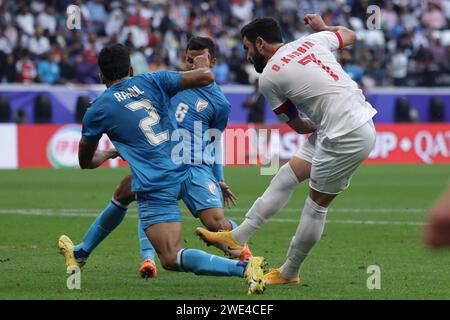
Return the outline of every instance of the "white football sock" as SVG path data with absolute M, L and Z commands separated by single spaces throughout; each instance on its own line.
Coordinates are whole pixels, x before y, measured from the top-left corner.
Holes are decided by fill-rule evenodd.
M 299 225 L 296 231 L 295 235 L 292 239 L 287 255 L 287 259 L 281 268 L 281 273 L 284 277 L 289 278 L 297 277 L 301 266 L 303 262 L 312 248 L 321 238 L 326 220 L 326 216 L 329 208 L 322 207 L 317 204 L 308 196 L 305 202 L 305 205 L 303 209 Z
M 268 219 L 285 206 L 299 182 L 289 163 L 287 163 L 281 167 L 262 196 L 257 199 L 246 215 L 246 219 L 236 228 L 231 231 L 233 237 L 238 243 L 245 244 L 255 231 L 265 224 Z

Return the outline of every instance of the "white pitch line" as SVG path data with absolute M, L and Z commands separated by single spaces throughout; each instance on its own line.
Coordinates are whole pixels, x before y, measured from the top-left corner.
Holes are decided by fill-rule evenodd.
M 427 209 L 421 208 L 330 208 L 328 212 L 349 213 L 423 213 L 427 211 Z M 12 213 L 19 212 L 17 213 L 24 212 L 66 212 L 73 213 L 77 212 L 84 213 L 96 212 L 100 212 L 101 209 L 96 210 L 91 208 L 87 209 L 74 208 L 72 209 L 55 209 L 43 208 L 41 209 L 0 209 L 0 214 L 5 212 Z M 225 212 L 235 212 L 239 213 L 243 212 L 247 212 L 250 208 L 242 208 L 236 207 L 234 208 L 225 208 Z M 290 213 L 292 212 L 297 213 L 295 212 L 301 213 L 303 208 L 299 207 L 298 209 L 292 208 L 286 208 L 280 211 Z M 128 211 L 133 212 L 137 212 L 137 208 L 132 208 Z
M 421 213 L 426 212 L 426 209 L 416 208 L 330 208 L 328 212 L 355 213 Z M 247 212 L 249 209 L 235 208 L 225 209 L 225 212 Z M 290 208 L 283 209 L 281 212 L 296 212 L 301 213 L 303 208 L 299 207 L 298 209 Z
M 425 224 L 424 222 L 404 221 L 393 221 L 373 220 L 327 220 L 327 223 L 348 224 L 357 224 L 378 225 L 401 225 L 420 226 L 424 226 Z
M 49 216 L 72 217 L 96 217 L 100 212 L 100 210 L 96 211 L 91 209 L 87 210 L 79 209 L 6 209 L 0 209 L 0 215 L 12 215 L 35 216 Z M 343 220 L 329 219 L 326 223 L 339 224 L 373 225 L 398 225 L 421 226 L 425 225 L 425 223 L 416 221 L 397 221 L 375 220 Z M 269 221 L 283 223 L 298 223 L 300 219 L 280 218 L 271 218 Z M 126 218 L 137 218 L 137 211 L 134 209 L 127 214 Z M 189 215 L 183 217 L 183 219 L 190 220 L 197 220 L 193 217 Z M 234 220 L 241 220 L 243 217 L 227 216 Z M 235 207 L 235 212 L 246 212 L 246 210 L 242 209 L 238 211 Z M 352 212 L 359 212 L 354 207 Z M 370 212 L 368 208 L 366 212 Z M 420 212 L 424 212 L 423 208 Z

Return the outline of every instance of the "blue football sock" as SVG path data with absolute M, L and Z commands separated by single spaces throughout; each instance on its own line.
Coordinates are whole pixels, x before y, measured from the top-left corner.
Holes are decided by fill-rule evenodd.
M 233 230 L 238 227 L 237 223 L 235 221 L 231 219 L 227 219 L 231 225 L 231 230 Z
M 144 261 L 149 259 L 154 262 L 154 255 L 155 251 L 151 243 L 148 239 L 146 234 L 139 220 L 138 222 L 138 233 L 140 249 L 141 261 Z
M 227 276 L 234 276 L 243 277 L 244 272 L 247 265 L 247 261 L 239 261 L 228 259 L 213 255 L 197 249 L 183 249 L 179 254 L 179 260 L 178 262 L 183 271 L 192 272 L 198 275 Z
M 79 259 L 82 258 L 86 258 L 97 246 L 104 239 L 120 224 L 124 217 L 127 211 L 127 208 L 112 200 L 109 204 L 101 213 L 96 219 L 90 227 L 83 239 L 83 242 L 75 246 L 74 250 L 75 258 Z

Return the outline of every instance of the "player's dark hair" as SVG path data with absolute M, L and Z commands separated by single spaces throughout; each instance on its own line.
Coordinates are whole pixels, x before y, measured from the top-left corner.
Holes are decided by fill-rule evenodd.
M 103 48 L 100 52 L 98 58 L 98 64 L 102 74 L 109 81 L 113 81 L 121 79 L 128 76 L 130 68 L 130 57 L 129 50 L 123 45 L 115 43 Z
M 215 58 L 216 56 L 216 46 L 214 42 L 211 38 L 205 37 L 192 37 L 188 42 L 186 51 L 191 50 L 201 50 L 208 49 L 208 51 L 211 56 L 211 58 Z
M 281 30 L 278 21 L 270 17 L 261 17 L 255 19 L 246 25 L 241 29 L 241 34 L 242 38 L 246 37 L 250 42 L 255 43 L 257 36 L 262 38 L 269 43 L 279 43 L 283 42 Z

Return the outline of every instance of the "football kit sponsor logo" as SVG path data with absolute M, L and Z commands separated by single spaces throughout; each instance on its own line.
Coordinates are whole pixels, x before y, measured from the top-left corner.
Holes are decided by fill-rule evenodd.
M 208 102 L 201 99 L 198 99 L 196 103 L 196 111 L 199 112 L 200 112 L 207 108 L 208 104 Z

